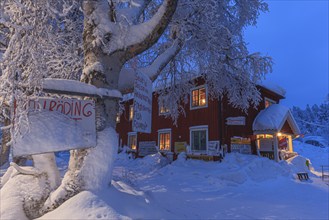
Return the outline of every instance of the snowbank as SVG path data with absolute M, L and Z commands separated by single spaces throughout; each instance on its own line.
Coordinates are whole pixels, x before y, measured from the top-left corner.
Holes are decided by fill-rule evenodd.
M 47 214 L 38 219 L 50 220 L 51 219 L 80 219 L 78 220 L 85 219 L 130 219 L 127 217 L 125 217 L 117 213 L 116 210 L 107 205 L 103 200 L 93 193 L 88 191 L 84 191 L 65 202 L 64 204 L 54 211 Z
M 144 158 L 134 159 L 124 153 L 120 153 L 114 163 L 113 178 L 112 185 L 104 187 L 99 191 L 84 191 L 67 201 L 57 209 L 45 215 L 40 219 L 292 219 L 327 219 L 329 215 L 328 207 L 329 203 L 329 189 L 325 182 L 318 176 L 309 171 L 305 163 L 306 159 L 311 159 L 312 164 L 317 163 L 323 163 L 328 160 L 327 155 L 318 148 L 310 148 L 306 145 L 297 146 L 297 150 L 303 150 L 303 154 L 279 163 L 253 155 L 245 155 L 237 153 L 227 154 L 222 163 L 216 162 L 208 162 L 196 160 L 186 160 L 184 154 L 178 156 L 178 160 L 171 163 L 159 154 L 151 155 Z M 300 181 L 295 176 L 296 172 L 309 172 L 311 181 Z M 93 178 L 92 172 L 89 178 Z
M 304 156 L 311 161 L 312 165 L 316 171 L 321 171 L 321 166 L 329 166 L 329 147 L 322 148 L 300 142 L 301 141 L 294 141 L 293 143 L 294 147 L 294 151 L 295 151 L 299 154 Z

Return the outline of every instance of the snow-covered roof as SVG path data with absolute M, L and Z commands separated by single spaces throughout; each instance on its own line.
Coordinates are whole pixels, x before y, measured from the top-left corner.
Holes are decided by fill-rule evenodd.
M 258 83 L 258 85 L 263 87 L 273 92 L 282 96 L 283 97 L 285 97 L 286 93 L 286 90 L 280 86 L 272 82 L 266 81 L 262 81 L 264 82 Z
M 288 108 L 279 104 L 274 104 L 266 108 L 259 113 L 256 117 L 253 123 L 253 129 L 254 133 L 262 133 L 266 132 L 275 133 L 280 131 L 286 121 L 288 122 L 294 134 L 296 135 L 300 134 L 300 131 L 298 126 L 294 119 L 292 114 Z

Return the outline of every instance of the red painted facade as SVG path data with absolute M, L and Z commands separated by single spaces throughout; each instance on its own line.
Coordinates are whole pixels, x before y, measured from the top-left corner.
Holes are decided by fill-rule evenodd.
M 186 115 L 181 115 L 178 120 L 177 126 L 173 125 L 172 119 L 159 114 L 159 109 L 157 96 L 153 93 L 152 110 L 152 132 L 149 134 L 141 133 L 137 132 L 137 153 L 138 151 L 138 143 L 141 141 L 155 141 L 158 145 L 158 131 L 162 129 L 171 129 L 171 151 L 174 152 L 174 148 L 175 142 L 186 142 L 189 146 L 190 142 L 190 128 L 197 126 L 208 126 L 208 141 L 220 141 L 221 145 L 226 144 L 230 153 L 231 149 L 231 137 L 237 136 L 251 139 L 251 146 L 252 153 L 256 153 L 255 140 L 252 129 L 252 125 L 255 118 L 260 111 L 265 108 L 265 98 L 271 99 L 277 103 L 284 97 L 272 91 L 261 86 L 258 86 L 262 99 L 257 108 L 252 107 L 248 109 L 247 113 L 235 108 L 230 105 L 225 97 L 222 100 L 218 99 L 207 99 L 208 103 L 207 107 L 195 109 L 190 109 L 190 101 L 184 106 Z M 130 100 L 123 102 L 124 110 L 123 114 L 120 117 L 120 121 L 117 125 L 116 129 L 119 135 L 121 146 L 128 145 L 128 133 L 132 131 L 132 121 L 129 121 L 129 106 L 134 104 L 131 98 Z M 245 116 L 245 125 L 227 125 L 225 120 L 229 117 L 240 117 Z

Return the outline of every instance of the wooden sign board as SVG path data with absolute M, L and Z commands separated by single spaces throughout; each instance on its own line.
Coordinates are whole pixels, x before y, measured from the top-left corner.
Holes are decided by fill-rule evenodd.
M 265 139 L 261 139 L 259 140 L 260 146 L 260 150 L 263 151 L 274 151 L 274 142 L 273 138 L 263 138 Z
M 231 140 L 231 152 L 236 152 L 244 154 L 251 154 L 251 142 L 250 138 L 236 137 L 232 137 Z
M 218 141 L 208 141 L 208 154 L 211 155 L 216 155 L 220 153 L 220 142 Z
M 231 140 L 231 144 L 251 144 L 251 142 L 250 138 L 236 137 L 232 137 Z
M 175 153 L 187 152 L 186 151 L 186 147 L 187 143 L 185 142 L 175 142 L 174 145 L 174 149 Z
M 14 131 L 21 133 L 17 135 L 13 141 L 13 152 L 14 156 L 20 156 L 67 150 L 94 147 L 96 146 L 95 102 L 88 100 L 58 99 L 41 98 L 37 101 L 33 100 L 29 101 L 28 124 L 22 125 Z
M 244 116 L 241 116 L 237 117 L 230 117 L 226 118 L 226 124 L 229 125 L 237 125 L 244 126 L 246 123 L 246 118 Z
M 159 151 L 156 148 L 156 142 L 154 141 L 141 141 L 140 143 L 139 141 L 138 151 L 138 155 L 141 156 L 145 156 L 153 154 L 155 154 Z
M 133 107 L 134 111 L 134 115 L 132 125 L 132 130 L 136 132 L 151 133 L 151 129 L 152 109 L 152 81 L 144 74 L 140 72 L 137 72 L 135 81 L 134 86 L 134 103 Z
M 237 152 L 243 154 L 251 154 L 251 145 L 245 144 L 231 144 L 231 152 Z

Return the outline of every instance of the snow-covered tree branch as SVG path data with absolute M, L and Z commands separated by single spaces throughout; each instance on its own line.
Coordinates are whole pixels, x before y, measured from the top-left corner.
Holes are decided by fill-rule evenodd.
M 224 94 L 228 94 L 231 104 L 246 110 L 251 104 L 257 105 L 259 98 L 259 94 L 255 86 L 258 80 L 271 70 L 271 58 L 262 56 L 258 53 L 249 54 L 243 36 L 243 30 L 248 25 L 254 25 L 260 12 L 267 10 L 267 5 L 261 0 L 235 0 L 229 1 L 207 0 L 192 0 L 186 1 L 168 0 L 6 0 L 0 2 L 0 52 L 4 50 L 0 64 L 0 93 L 1 101 L 12 108 L 15 106 L 15 114 L 10 115 L 11 122 L 15 124 L 15 129 L 11 129 L 11 137 L 21 135 L 19 125 L 27 123 L 27 103 L 30 98 L 50 95 L 42 92 L 42 83 L 44 78 L 75 79 L 102 88 L 113 90 L 132 91 L 136 71 L 145 72 L 154 82 L 156 86 L 161 88 L 158 92 L 160 101 L 171 108 L 171 116 L 176 120 L 183 112 L 181 106 L 186 101 L 188 93 L 193 86 L 193 77 L 202 75 L 209 87 L 210 97 L 221 98 Z M 56 168 L 48 155 L 33 156 L 46 168 L 41 175 L 28 177 L 33 182 L 47 184 L 47 189 L 38 194 L 27 198 L 34 199 L 33 203 L 24 197 L 16 203 L 25 208 L 23 215 L 34 218 L 56 208 L 68 199 L 85 190 L 96 190 L 107 185 L 111 178 L 111 162 L 115 153 L 115 119 L 119 109 L 119 99 L 115 97 L 93 98 L 96 103 L 96 125 L 98 141 L 97 148 L 71 151 L 69 168 L 60 186 L 56 188 Z M 14 183 L 16 179 L 28 178 L 19 174 L 12 176 L 8 174 Z M 90 172 L 97 172 L 92 181 L 86 177 Z M 109 144 L 108 137 L 113 141 Z
M 133 91 L 134 82 L 136 73 L 138 71 L 142 72 L 145 74 L 153 81 L 156 79 L 161 72 L 166 66 L 176 55 L 180 50 L 182 46 L 182 40 L 180 39 L 176 39 L 170 47 L 156 58 L 150 65 L 145 67 L 141 67 L 137 69 L 131 68 L 123 68 L 120 73 L 119 84 L 119 90 L 123 92 L 124 93 L 128 93 Z

